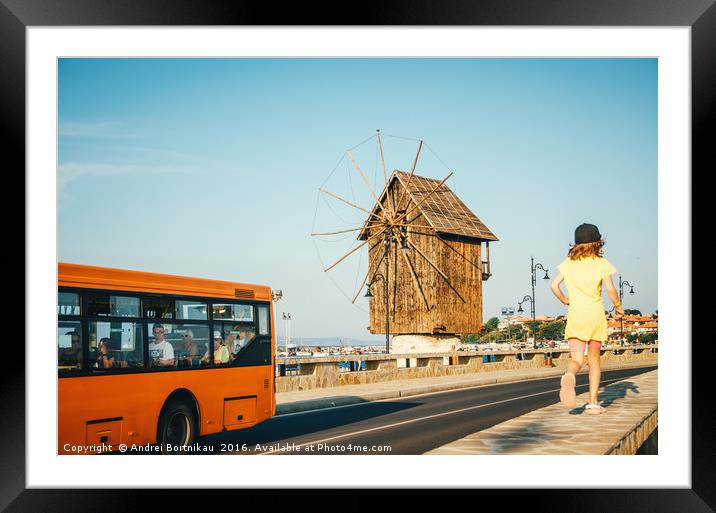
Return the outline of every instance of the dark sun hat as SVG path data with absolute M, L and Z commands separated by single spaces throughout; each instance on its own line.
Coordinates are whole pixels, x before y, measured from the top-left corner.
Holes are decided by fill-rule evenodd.
M 593 224 L 583 223 L 576 228 L 575 233 L 575 244 L 579 244 L 596 242 L 601 240 L 601 235 L 597 227 Z

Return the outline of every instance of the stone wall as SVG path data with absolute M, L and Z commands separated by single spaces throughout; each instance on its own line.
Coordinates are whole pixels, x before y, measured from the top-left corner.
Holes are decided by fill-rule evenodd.
M 552 358 L 551 362 L 545 357 L 549 354 L 542 350 L 537 350 L 490 352 L 464 352 L 370 355 L 354 355 L 339 357 L 297 358 L 277 358 L 276 366 L 300 364 L 298 374 L 276 377 L 276 391 L 281 392 L 380 382 L 403 379 L 421 378 L 516 369 L 544 367 L 566 367 L 570 357 L 569 349 L 551 350 Z M 658 346 L 636 346 L 625 348 L 614 347 L 602 349 L 600 361 L 603 365 L 643 362 L 656 364 L 658 360 Z M 339 363 L 347 361 L 365 362 L 365 370 L 349 371 L 340 368 Z M 484 363 L 483 356 L 494 355 L 495 362 Z

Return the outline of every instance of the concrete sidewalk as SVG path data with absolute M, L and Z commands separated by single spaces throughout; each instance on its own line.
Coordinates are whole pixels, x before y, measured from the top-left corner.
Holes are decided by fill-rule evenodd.
M 468 454 L 473 455 L 496 454 L 528 455 L 605 454 L 634 454 L 658 425 L 658 369 L 650 372 L 608 384 L 600 394 L 600 402 L 606 409 L 606 413 L 599 415 L 589 415 L 585 413 L 584 406 L 588 400 L 588 391 L 577 396 L 577 407 L 569 408 L 558 403 L 539 409 L 460 439 L 425 453 L 447 455 Z
M 564 367 L 537 368 L 497 371 L 449 376 L 395 380 L 385 382 L 286 392 L 277 393 L 276 415 L 292 413 L 379 400 L 399 398 L 427 393 L 486 385 L 560 376 L 564 373 Z M 611 370 L 649 367 L 643 362 L 636 362 L 630 365 L 624 364 L 602 365 L 602 371 Z M 586 364 L 580 374 L 588 374 L 588 368 Z

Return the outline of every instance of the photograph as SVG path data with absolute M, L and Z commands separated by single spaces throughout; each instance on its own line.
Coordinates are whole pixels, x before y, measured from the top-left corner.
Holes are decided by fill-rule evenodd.
M 588 462 L 608 487 L 683 487 L 682 469 L 693 461 L 679 450 L 692 425 L 657 377 L 662 362 L 662 380 L 691 379 L 675 356 L 674 300 L 685 287 L 665 279 L 664 262 L 684 261 L 686 231 L 665 244 L 665 237 L 681 222 L 685 185 L 674 182 L 690 140 L 673 138 L 683 127 L 683 89 L 671 87 L 675 109 L 665 102 L 664 87 L 676 84 L 687 31 L 674 32 L 674 53 L 609 49 L 604 52 L 497 52 L 436 52 L 314 51 L 278 52 L 155 52 L 77 51 L 85 41 L 81 38 L 56 51 L 53 101 L 28 104 L 28 109 L 53 107 L 54 154 L 27 153 L 29 169 L 43 169 L 53 222 L 42 228 L 55 250 L 43 257 L 42 293 L 29 301 L 38 312 L 53 302 L 56 350 L 28 362 L 28 482 L 35 487 L 105 487 L 86 480 L 93 468 L 112 471 L 147 466 L 111 486 L 130 486 L 153 467 L 177 470 L 146 481 L 146 487 L 186 486 L 181 469 L 255 466 L 250 482 L 262 487 L 376 486 L 414 487 L 421 483 L 447 487 L 589 488 L 600 485 L 556 474 L 563 461 Z M 37 439 L 36 374 L 51 358 L 55 376 L 39 385 L 57 398 L 50 413 L 53 436 Z M 480 461 L 504 470 L 529 461 L 512 477 L 490 478 Z M 631 469 L 662 469 L 672 460 L 674 476 L 642 474 L 619 481 Z M 189 479 L 197 487 L 233 487 L 225 478 Z M 38 97 L 37 65 L 28 64 L 29 96 Z M 41 56 L 51 38 L 43 34 L 30 45 Z M 260 476 L 275 464 L 289 473 L 279 479 Z M 74 485 L 56 470 L 67 465 L 77 469 Z M 41 471 L 34 462 L 41 453 L 56 461 Z M 331 463 L 356 468 L 329 476 Z M 38 234 L 36 212 L 30 207 L 30 233 Z M 527 480 L 541 464 L 551 471 Z M 438 474 L 451 466 L 461 477 Z M 54 180 L 45 167 L 54 158 Z M 37 192 L 35 172 L 27 185 Z M 473 478 L 463 472 L 478 464 Z
M 61 58 L 58 64 L 58 453 L 258 454 L 658 454 L 657 59 L 239 59 Z M 87 391 L 112 401 L 87 401 Z

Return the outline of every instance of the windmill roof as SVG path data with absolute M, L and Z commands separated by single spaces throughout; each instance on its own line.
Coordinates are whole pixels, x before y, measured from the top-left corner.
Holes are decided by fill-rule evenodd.
M 491 231 L 458 197 L 446 184 L 442 184 L 434 193 L 430 194 L 440 181 L 413 174 L 411 179 L 409 173 L 403 171 L 395 170 L 389 181 L 389 185 L 380 196 L 380 203 L 384 203 L 386 192 L 396 179 L 405 187 L 415 205 L 419 203 L 417 208 L 429 224 L 438 232 L 469 237 L 482 240 L 493 241 L 499 240 Z M 372 208 L 374 213 L 379 207 L 379 203 Z

